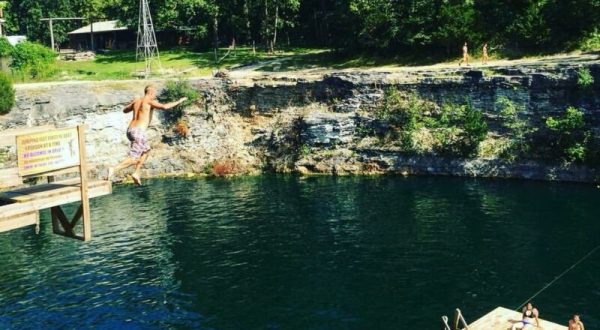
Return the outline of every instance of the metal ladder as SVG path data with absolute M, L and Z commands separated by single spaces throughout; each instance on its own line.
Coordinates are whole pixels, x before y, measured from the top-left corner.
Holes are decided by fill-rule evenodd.
M 459 330 L 459 323 L 462 323 L 463 329 L 469 330 L 469 328 L 468 324 L 464 318 L 460 309 L 456 308 L 455 313 L 454 324 L 454 328 L 451 328 L 449 324 L 448 323 L 448 318 L 446 315 L 442 316 L 443 326 L 444 324 L 444 330 Z

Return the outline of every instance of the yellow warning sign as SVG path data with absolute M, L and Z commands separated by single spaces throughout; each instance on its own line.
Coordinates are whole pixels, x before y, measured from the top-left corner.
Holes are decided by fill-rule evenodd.
M 78 133 L 77 128 L 68 128 L 39 133 L 17 136 L 17 155 L 19 176 L 29 176 L 79 165 L 80 160 L 79 156 Z

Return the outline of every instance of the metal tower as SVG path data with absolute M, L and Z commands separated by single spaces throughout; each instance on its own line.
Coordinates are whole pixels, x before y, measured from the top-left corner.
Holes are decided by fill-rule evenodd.
M 139 20 L 137 38 L 136 60 L 144 59 L 145 63 L 145 76 L 147 77 L 151 70 L 151 66 L 155 61 L 158 65 L 159 69 L 162 69 L 160 62 L 160 57 L 152 20 L 148 3 L 149 0 L 140 0 L 139 15 Z

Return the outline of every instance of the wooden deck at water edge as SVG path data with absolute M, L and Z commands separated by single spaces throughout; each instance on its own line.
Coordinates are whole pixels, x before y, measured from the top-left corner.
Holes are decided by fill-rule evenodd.
M 501 307 L 497 307 L 497 308 L 475 321 L 468 325 L 468 330 L 510 330 L 513 324 L 521 320 L 522 318 L 522 314 L 513 310 Z M 544 320 L 540 319 L 540 325 L 543 330 L 567 330 L 567 326 L 564 326 Z

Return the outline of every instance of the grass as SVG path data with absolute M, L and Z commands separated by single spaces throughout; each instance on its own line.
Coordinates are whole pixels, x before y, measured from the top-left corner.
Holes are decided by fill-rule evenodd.
M 259 71 L 271 72 L 292 71 L 312 69 L 337 69 L 410 66 L 432 65 L 436 64 L 453 65 L 459 62 L 458 56 L 449 57 L 441 55 L 404 54 L 380 55 L 362 52 L 341 52 L 325 49 L 303 48 L 289 48 L 270 54 L 262 50 L 257 50 L 255 54 L 250 47 L 239 47 L 234 51 L 230 52 L 225 48 L 219 50 L 219 63 L 215 63 L 213 51 L 199 52 L 186 48 L 175 48 L 161 51 L 160 55 L 163 72 L 157 77 L 189 77 L 210 75 L 214 70 L 248 66 Z M 66 61 L 58 60 L 52 70 L 53 74 L 43 78 L 29 78 L 13 77 L 14 81 L 32 82 L 47 81 L 86 80 L 117 80 L 132 79 L 139 77 L 144 68 L 144 63 L 136 60 L 134 50 L 98 53 L 94 61 Z M 494 61 L 512 59 L 507 54 L 492 51 L 490 55 L 490 61 Z M 600 42 L 597 34 L 589 43 L 591 48 L 596 47 Z M 536 60 L 544 60 L 541 55 L 530 57 L 521 55 L 521 59 Z M 476 50 L 471 61 L 475 64 L 480 64 L 480 57 Z
M 214 55 L 213 51 L 203 52 L 198 52 L 185 48 L 170 49 L 161 51 L 160 55 L 161 65 L 167 75 L 174 76 L 186 75 L 191 76 L 209 75 L 212 71 L 223 68 L 228 69 L 235 67 L 250 65 L 260 62 L 301 54 L 307 54 L 319 50 L 300 48 L 294 48 L 269 54 L 263 51 L 257 51 L 255 55 L 250 47 L 233 50 L 225 57 L 228 51 L 227 49 L 220 49 L 218 54 L 220 61 L 217 65 L 214 60 Z M 106 53 L 99 53 L 93 61 L 57 61 L 55 67 L 56 73 L 51 77 L 40 79 L 32 79 L 26 81 L 50 81 L 73 80 L 84 80 L 131 79 L 144 70 L 144 62 L 137 61 L 134 49 L 124 51 L 113 51 Z M 152 69 L 158 69 L 155 64 Z

